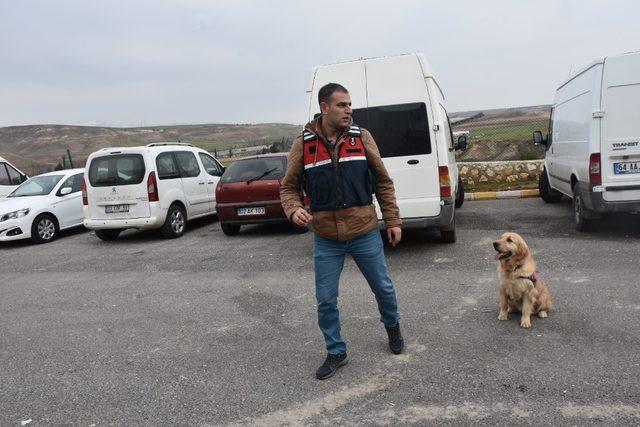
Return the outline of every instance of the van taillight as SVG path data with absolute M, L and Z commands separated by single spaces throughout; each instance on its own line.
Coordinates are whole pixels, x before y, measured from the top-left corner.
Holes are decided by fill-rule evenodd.
M 440 193 L 440 197 L 451 197 L 451 185 L 448 168 L 447 166 L 439 166 L 439 177 Z
M 591 185 L 601 185 L 601 158 L 600 153 L 591 153 L 589 160 L 589 180 Z
M 216 199 L 218 196 L 221 192 L 223 188 L 222 181 L 218 181 L 215 192 L 216 194 Z
M 159 201 L 159 197 L 156 179 L 155 172 L 151 171 L 148 177 L 147 184 L 148 198 L 149 202 L 155 202 Z
M 88 206 L 88 199 L 87 194 L 86 183 L 84 177 L 83 177 L 81 186 L 82 198 L 82 202 L 84 206 Z

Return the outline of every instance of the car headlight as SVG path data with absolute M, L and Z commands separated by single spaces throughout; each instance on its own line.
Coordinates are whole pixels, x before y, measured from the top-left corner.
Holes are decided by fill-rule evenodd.
M 22 209 L 4 214 L 0 218 L 0 222 L 6 221 L 7 220 L 20 218 L 26 216 L 30 211 L 29 207 L 25 209 Z

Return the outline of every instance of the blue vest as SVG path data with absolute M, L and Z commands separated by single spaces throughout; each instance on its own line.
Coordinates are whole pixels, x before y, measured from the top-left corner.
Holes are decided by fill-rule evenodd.
M 372 204 L 373 184 L 373 178 L 367 163 L 364 145 L 362 141 L 360 128 L 356 125 L 352 125 L 339 150 L 338 157 L 335 162 L 331 159 L 330 148 L 315 134 L 305 129 L 303 133 L 304 184 L 305 192 L 309 196 L 311 211 L 337 210 L 355 206 L 363 206 Z

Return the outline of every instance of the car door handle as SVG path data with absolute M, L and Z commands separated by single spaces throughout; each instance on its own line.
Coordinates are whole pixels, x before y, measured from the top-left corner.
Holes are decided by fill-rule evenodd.
M 200 182 L 197 184 L 202 185 L 206 184 L 204 183 L 206 182 Z
M 411 165 L 414 165 L 419 163 L 419 160 L 415 159 L 411 159 L 413 160 L 409 160 L 407 163 Z
M 214 184 L 214 182 L 212 181 L 210 182 L 207 183 L 209 184 Z

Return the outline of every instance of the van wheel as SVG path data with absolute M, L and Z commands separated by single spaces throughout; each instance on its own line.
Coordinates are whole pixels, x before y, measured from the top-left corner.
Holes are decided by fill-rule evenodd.
M 59 230 L 56 218 L 49 214 L 41 214 L 34 219 L 31 229 L 31 240 L 39 244 L 51 242 L 55 239 Z
M 238 234 L 240 229 L 240 225 L 221 223 L 221 227 L 224 234 L 228 236 L 232 236 Z
M 465 196 L 464 188 L 462 179 L 459 176 L 458 181 L 458 186 L 455 203 L 455 208 L 459 208 L 463 205 Z
M 170 206 L 168 210 L 167 215 L 165 222 L 161 228 L 161 234 L 166 238 L 176 238 L 182 236 L 184 233 L 186 225 L 186 215 L 183 209 L 176 204 Z
M 95 230 L 95 233 L 98 238 L 104 241 L 112 241 L 118 238 L 119 234 L 120 234 L 121 230 L 117 229 L 104 229 L 102 230 Z
M 445 226 L 440 229 L 440 242 L 450 244 L 456 242 L 455 221 L 455 214 L 454 217 L 449 225 Z
M 544 202 L 549 203 L 555 203 L 560 201 L 563 194 L 551 188 L 550 186 L 546 169 L 543 169 L 543 172 L 539 176 L 539 190 L 540 196 Z
M 576 184 L 573 189 L 573 200 L 574 222 L 575 227 L 577 231 L 583 232 L 593 230 L 594 220 L 588 217 L 588 211 L 584 205 L 583 198 L 578 189 L 578 185 Z

